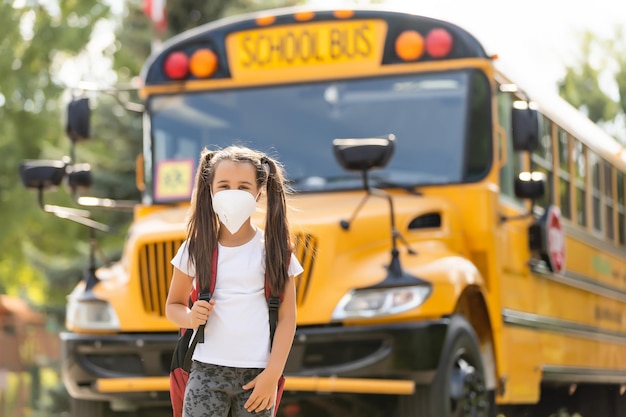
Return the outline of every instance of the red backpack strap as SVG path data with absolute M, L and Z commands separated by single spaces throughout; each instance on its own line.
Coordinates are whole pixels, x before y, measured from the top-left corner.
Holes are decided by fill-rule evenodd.
M 190 294 L 189 301 L 189 308 L 191 308 L 192 307 L 194 302 L 197 301 L 198 297 L 198 292 L 199 294 L 198 287 L 198 281 L 199 280 L 195 279 L 195 283 Z

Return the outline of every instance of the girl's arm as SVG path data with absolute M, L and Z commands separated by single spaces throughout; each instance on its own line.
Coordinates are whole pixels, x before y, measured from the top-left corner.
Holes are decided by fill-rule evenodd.
M 166 302 L 166 317 L 179 327 L 197 329 L 200 325 L 205 324 L 215 302 L 213 299 L 209 302 L 203 301 L 196 301 L 191 309 L 188 307 L 190 292 L 191 294 L 193 278 L 175 267 L 173 267 L 173 274 Z
M 296 328 L 296 292 L 295 288 L 294 277 L 290 277 L 286 285 L 281 303 L 278 312 L 278 320 L 270 355 L 266 369 L 256 378 L 242 387 L 245 389 L 255 388 L 244 406 L 249 412 L 257 412 L 266 409 L 270 409 L 274 404 L 278 381 L 284 370 L 285 365 L 292 346 Z

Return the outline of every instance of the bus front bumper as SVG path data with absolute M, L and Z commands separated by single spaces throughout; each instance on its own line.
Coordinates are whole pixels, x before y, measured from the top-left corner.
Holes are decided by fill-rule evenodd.
M 446 333 L 448 324 L 446 319 L 433 321 L 373 326 L 302 327 L 297 330 L 292 349 L 285 370 L 286 379 L 285 391 L 339 393 L 412 395 L 416 383 L 429 383 L 435 375 Z M 173 349 L 178 338 L 178 334 L 93 336 L 65 333 L 61 335 L 63 348 L 63 379 L 71 397 L 90 400 L 110 400 L 122 398 L 133 401 L 169 401 L 169 367 Z
M 353 379 L 403 381 L 413 384 L 431 382 L 438 365 L 448 326 L 448 319 L 384 325 L 354 326 L 301 327 L 297 330 L 291 352 L 285 368 L 285 375 L 296 378 L 329 378 L 332 385 L 332 379 Z M 398 385 L 398 393 L 405 393 L 402 385 Z M 367 392 L 358 390 L 352 392 Z
M 128 401 L 139 406 L 147 406 L 169 404 L 169 389 L 168 376 L 173 351 L 179 336 L 175 333 L 114 334 L 110 335 L 80 334 L 68 332 L 61 333 L 62 360 L 61 373 L 64 384 L 70 396 L 76 399 L 95 401 Z

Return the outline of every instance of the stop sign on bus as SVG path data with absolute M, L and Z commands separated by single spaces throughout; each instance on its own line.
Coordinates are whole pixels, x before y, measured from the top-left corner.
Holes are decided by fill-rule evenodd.
M 562 273 L 565 268 L 565 238 L 560 209 L 555 206 L 550 206 L 547 210 L 545 221 L 547 244 L 547 253 L 550 266 L 553 272 L 558 273 Z

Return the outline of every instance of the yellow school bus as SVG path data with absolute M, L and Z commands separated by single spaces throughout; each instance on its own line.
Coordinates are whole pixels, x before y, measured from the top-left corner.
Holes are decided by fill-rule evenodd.
M 287 382 L 279 416 L 370 416 L 431 417 L 514 415 L 538 404 L 551 413 L 564 406 L 585 416 L 617 416 L 626 414 L 626 232 L 624 201 L 626 156 L 621 145 L 560 99 L 534 96 L 499 70 L 497 56 L 487 54 L 474 35 L 449 22 L 391 10 L 358 8 L 337 10 L 281 9 L 219 20 L 175 36 L 150 58 L 143 69 L 144 149 L 138 174 L 143 190 L 143 202 L 136 206 L 121 262 L 99 270 L 86 298 L 83 283 L 68 298 L 67 332 L 63 333 L 63 379 L 72 398 L 73 416 L 168 402 L 168 370 L 177 330 L 165 317 L 164 304 L 172 273 L 170 260 L 185 237 L 186 216 L 200 150 L 238 143 L 265 151 L 283 163 L 293 191 L 288 201 L 295 251 L 305 270 L 297 279 L 298 329 L 286 368 Z

